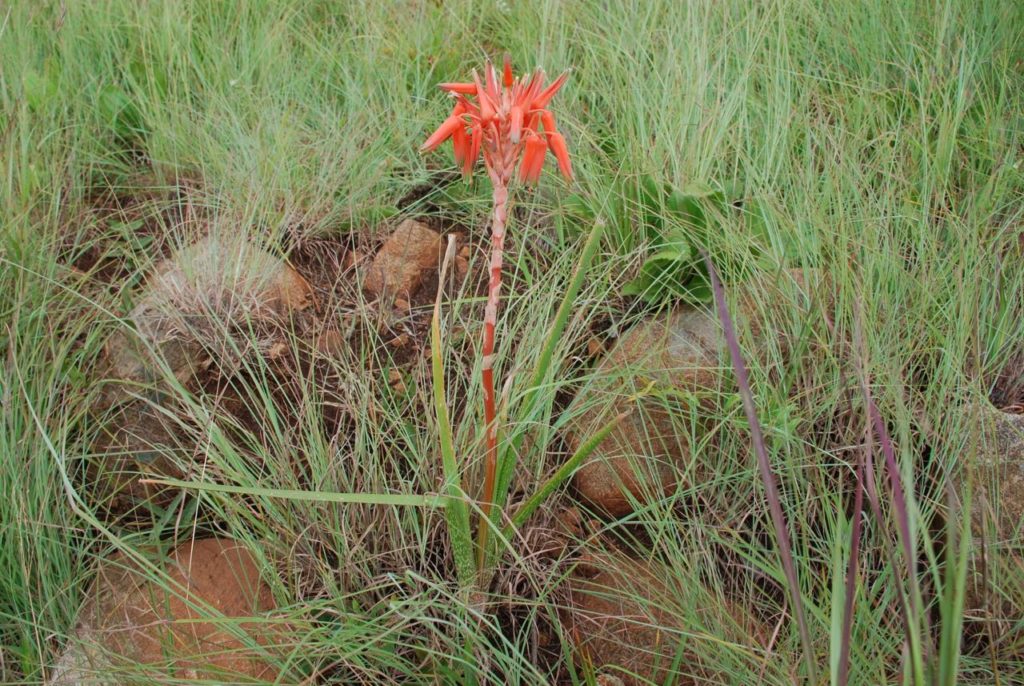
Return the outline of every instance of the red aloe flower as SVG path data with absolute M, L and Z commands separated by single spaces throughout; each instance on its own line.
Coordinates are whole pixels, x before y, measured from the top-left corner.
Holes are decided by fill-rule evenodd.
M 452 113 L 420 147 L 423 152 L 433 150 L 451 137 L 455 159 L 468 179 L 481 153 L 493 187 L 490 272 L 487 304 L 485 309 L 482 354 L 482 378 L 486 432 L 485 476 L 480 506 L 482 515 L 478 530 L 480 567 L 485 563 L 490 512 L 494 500 L 497 462 L 496 404 L 493 369 L 495 332 L 500 294 L 502 262 L 508 199 L 508 185 L 518 163 L 520 181 L 532 184 L 538 182 L 549 148 L 555 157 L 560 171 L 567 180 L 572 180 L 573 174 L 565 140 L 556 128 L 554 116 L 545 108 L 566 81 L 568 74 L 564 73 L 546 87 L 543 73 L 539 68 L 527 79 L 514 77 L 509 59 L 506 55 L 500 80 L 492 64 L 486 64 L 483 84 L 474 70 L 472 83 L 443 83 L 439 86 L 456 100 Z
M 538 68 L 528 79 L 514 77 L 507 56 L 500 81 L 493 65 L 486 65 L 484 83 L 474 71 L 472 83 L 441 83 L 440 88 L 448 92 L 456 101 L 451 114 L 423 144 L 420 151 L 431 151 L 447 140 L 452 138 L 456 162 L 461 165 L 464 175 L 469 176 L 481 152 L 489 174 L 495 182 L 508 183 L 518 161 L 522 180 L 533 183 L 537 181 L 548 149 L 555 155 L 560 171 L 567 180 L 574 178 L 565 140 L 556 128 L 553 115 L 545 108 L 567 79 L 567 71 L 545 88 L 543 72 Z

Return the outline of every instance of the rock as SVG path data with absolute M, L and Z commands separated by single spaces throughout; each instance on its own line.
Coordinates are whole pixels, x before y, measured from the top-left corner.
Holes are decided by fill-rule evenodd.
M 256 560 L 240 544 L 224 539 L 205 539 L 177 547 L 162 565 L 169 578 L 164 586 L 147 578 L 140 568 L 118 553 L 102 564 L 89 598 L 84 603 L 70 641 L 51 675 L 50 686 L 70 686 L 84 683 L 101 684 L 152 683 L 175 680 L 229 683 L 275 680 L 280 674 L 266 656 L 273 653 L 276 630 L 268 632 L 266 628 L 279 626 L 237 620 L 267 614 L 276 608 L 269 586 L 261 581 Z
M 674 426 L 672 406 L 680 403 L 662 398 L 642 397 L 646 390 L 669 389 L 694 395 L 715 391 L 719 385 L 718 352 L 719 324 L 709 313 L 701 310 L 685 310 L 641 323 L 626 333 L 612 351 L 594 369 L 595 382 L 577 402 L 591 404 L 572 424 L 570 445 L 573 450 L 618 414 L 626 414 L 574 476 L 574 484 L 581 497 L 590 505 L 614 517 L 624 516 L 633 510 L 631 497 L 642 501 L 672 492 L 677 484 L 677 472 L 690 456 L 688 437 Z M 610 406 L 599 401 L 609 396 L 613 398 Z
M 642 503 L 673 493 L 691 458 L 688 427 L 699 428 L 698 410 L 709 410 L 723 387 L 732 388 L 734 382 L 720 323 L 711 310 L 687 308 L 647 320 L 630 329 L 593 371 L 594 381 L 575 400 L 582 413 L 570 425 L 569 442 L 573 451 L 615 416 L 625 415 L 574 476 L 574 484 L 583 501 L 611 516 L 620 517 L 633 511 L 632 499 Z M 764 336 L 765 314 L 758 304 L 759 300 L 774 304 L 807 296 L 806 280 L 802 271 L 783 272 L 777 281 L 778 294 L 770 299 L 744 292 L 731 312 L 739 331 L 749 331 L 756 341 Z
M 998 537 L 1003 540 L 1012 539 L 1024 520 L 1024 414 L 1011 414 L 987 405 L 982 414 L 982 426 L 983 446 L 973 463 L 975 491 L 972 509 L 972 525 L 976 536 L 983 534 L 985 520 L 993 523 Z
M 104 418 L 99 434 L 93 446 L 94 453 L 103 457 L 98 461 L 89 461 L 90 481 L 101 489 L 96 498 L 114 510 L 123 511 L 130 509 L 134 503 L 147 502 L 166 504 L 176 492 L 140 482 L 143 476 L 183 476 L 171 457 L 180 448 L 179 429 L 173 419 L 147 400 L 137 400 L 114 407 Z M 151 393 L 159 401 L 159 393 Z
M 342 355 L 347 346 L 347 340 L 340 331 L 332 329 L 325 330 L 316 338 L 314 348 L 318 354 L 326 358 L 337 358 Z
M 601 570 L 590 578 L 575 576 L 569 578 L 569 609 L 564 623 L 574 644 L 576 660 L 582 665 L 601 672 L 608 678 L 617 678 L 627 686 L 651 683 L 665 683 L 671 675 L 673 684 L 727 683 L 703 666 L 697 654 L 687 647 L 675 671 L 673 666 L 680 643 L 692 646 L 703 632 L 712 633 L 717 638 L 722 636 L 753 653 L 762 646 L 767 632 L 749 615 L 744 618 L 737 608 L 719 599 L 693 611 L 688 615 L 701 626 L 686 626 L 684 614 L 673 610 L 686 594 L 671 586 L 671 570 L 616 555 L 601 555 L 586 568 Z
M 444 245 L 442 236 L 417 220 L 407 219 L 400 224 L 384 243 L 368 267 L 363 285 L 368 294 L 375 298 L 401 296 L 406 299 L 419 289 L 427 275 L 438 268 L 443 255 Z
M 212 235 L 158 264 L 127 319 L 134 330 L 120 329 L 106 342 L 100 374 L 106 383 L 93 411 L 105 414 L 95 452 L 106 456 L 98 478 L 111 481 L 109 489 L 117 499 L 125 495 L 136 500 L 149 492 L 134 485 L 137 475 L 180 476 L 165 455 L 176 446 L 177 429 L 170 412 L 175 390 L 165 382 L 169 376 L 186 389 L 195 392 L 201 374 L 215 364 L 221 374 L 232 374 L 241 364 L 240 355 L 252 350 L 251 331 L 283 322 L 291 314 L 309 307 L 313 293 L 308 283 L 292 267 L 239 236 Z
M 207 368 L 215 361 L 221 366 L 234 358 L 245 344 L 235 345 L 229 340 L 232 330 L 255 324 L 276 322 L 312 304 L 312 288 L 292 267 L 243 238 L 211 235 L 157 265 L 136 305 L 127 317 L 136 331 L 116 331 L 105 347 L 106 377 L 124 382 L 112 385 L 105 399 L 107 406 L 125 398 L 130 384 L 147 385 L 164 378 L 165 367 L 179 383 L 188 386 L 200 370 Z

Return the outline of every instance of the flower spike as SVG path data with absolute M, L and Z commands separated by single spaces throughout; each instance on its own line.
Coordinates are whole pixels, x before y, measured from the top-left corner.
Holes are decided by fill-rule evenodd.
M 534 183 L 538 180 L 548 150 L 552 151 L 562 176 L 571 181 L 574 175 L 565 138 L 557 131 L 553 114 L 546 107 L 568 79 L 569 71 L 565 72 L 545 86 L 545 73 L 539 68 L 517 79 L 512 69 L 510 57 L 506 54 L 503 58 L 500 74 L 492 62 L 485 63 L 483 77 L 474 69 L 469 82 L 446 82 L 438 85 L 455 99 L 456 105 L 448 119 L 427 139 L 421 150 L 432 150 L 448 139 L 452 138 L 455 161 L 465 177 L 470 177 L 476 163 L 482 155 L 486 167 L 506 183 L 514 174 L 525 183 Z
M 483 390 L 485 430 L 484 481 L 479 503 L 480 515 L 478 530 L 478 567 L 482 570 L 488 557 L 487 535 L 491 527 L 491 511 L 495 496 L 498 458 L 497 435 L 497 401 L 494 385 L 494 346 L 501 286 L 501 277 L 506 225 L 508 221 L 509 185 L 518 168 L 518 178 L 524 184 L 534 184 L 540 179 L 548 148 L 552 151 L 565 178 L 572 180 L 572 170 L 565 139 L 556 131 L 554 116 L 545 108 L 566 81 L 566 72 L 545 88 L 543 71 L 537 68 L 529 78 L 515 78 L 508 55 L 503 60 L 500 83 L 493 63 L 485 64 L 484 84 L 474 69 L 471 83 L 448 82 L 440 86 L 457 100 L 451 114 L 424 143 L 421 150 L 432 150 L 452 137 L 455 159 L 466 179 L 471 177 L 474 166 L 481 155 L 493 187 L 493 209 L 491 219 L 491 253 L 487 303 L 484 312 L 481 373 Z

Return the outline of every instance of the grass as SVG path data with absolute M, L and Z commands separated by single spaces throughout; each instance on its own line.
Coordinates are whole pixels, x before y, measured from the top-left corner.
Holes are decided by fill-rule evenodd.
M 576 414 L 611 397 L 567 400 L 596 381 L 585 354 L 592 336 L 610 342 L 653 310 L 620 292 L 646 256 L 642 211 L 612 211 L 645 176 L 681 189 L 696 184 L 733 189 L 743 205 L 725 209 L 699 241 L 720 268 L 732 312 L 745 295 L 785 337 L 758 341 L 740 318 L 737 331 L 789 535 L 799 589 L 791 589 L 777 552 L 769 507 L 739 399 L 727 389 L 699 421 L 709 439 L 695 442 L 691 482 L 621 521 L 597 521 L 588 546 L 625 546 L 665 571 L 678 625 L 662 627 L 686 652 L 680 670 L 706 669 L 730 683 L 805 684 L 810 663 L 822 682 L 841 683 L 842 644 L 849 653 L 848 683 L 926 683 L 933 645 L 945 682 L 1013 684 L 1024 677 L 1024 624 L 992 614 L 1002 602 L 1024 606 L 1019 532 L 988 532 L 989 610 L 965 610 L 956 579 L 974 577 L 980 540 L 963 525 L 967 467 L 986 441 L 974 411 L 1022 349 L 1024 145 L 1024 10 L 1009 2 L 645 2 L 245 3 L 25 2 L 0 7 L 0 337 L 5 349 L 0 385 L 0 682 L 40 683 L 61 652 L 99 561 L 112 552 L 215 533 L 240 539 L 257 554 L 293 632 L 280 662 L 283 683 L 585 682 L 586 666 L 573 665 L 568 639 L 539 651 L 538 632 L 556 632 L 565 566 L 539 562 L 530 541 L 574 494 L 544 486 L 569 456 L 561 441 Z M 403 360 L 368 334 L 389 317 L 355 295 L 326 315 L 356 343 L 313 371 L 291 363 L 309 343 L 294 331 L 282 364 L 251 356 L 229 391 L 249 408 L 253 421 L 237 422 L 214 394 L 177 388 L 172 411 L 187 449 L 167 458 L 200 466 L 166 503 L 117 521 L 86 475 L 94 464 L 96 364 L 165 242 L 186 239 L 165 208 L 186 181 L 195 216 L 296 254 L 320 241 L 368 246 L 401 216 L 422 216 L 469 232 L 473 248 L 483 245 L 489 194 L 454 178 L 449 160 L 415 152 L 446 108 L 434 84 L 457 79 L 506 49 L 520 67 L 574 68 L 557 106 L 579 179 L 571 189 L 548 170 L 537 194 L 519 193 L 509 238 L 497 368 L 508 450 L 515 453 L 507 516 L 526 503 L 537 511 L 496 555 L 490 610 L 460 591 L 443 508 L 419 507 L 447 484 L 433 394 L 442 392 L 463 484 L 475 484 L 482 444 L 477 346 L 483 304 L 469 286 L 449 289 L 441 303 L 444 388 L 434 386 L 429 357 Z M 560 307 L 588 233 L 562 203 L 572 191 L 613 220 L 567 311 Z M 873 449 L 879 516 L 865 508 L 857 554 L 851 556 L 858 464 Z M 814 303 L 771 296 L 783 267 L 815 269 Z M 914 643 L 906 650 L 901 598 L 919 597 Z M 107 190 L 147 201 L 121 214 L 99 200 Z M 791 592 L 803 599 L 811 646 L 806 649 L 794 619 Z M 766 627 L 769 641 L 739 640 L 736 628 L 753 622 Z M 906 493 L 905 516 L 892 509 L 887 488 L 897 477 Z M 955 543 L 969 537 L 973 555 L 962 573 Z M 68 256 L 101 258 L 82 275 Z M 552 347 L 544 345 L 556 319 L 566 326 Z M 399 369 L 405 388 L 389 382 L 388 369 Z M 343 494 L 387 495 L 360 503 Z M 430 319 L 432 301 L 411 315 Z

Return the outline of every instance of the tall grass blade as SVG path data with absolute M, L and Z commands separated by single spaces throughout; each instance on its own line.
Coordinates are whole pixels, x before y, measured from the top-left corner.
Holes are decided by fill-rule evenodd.
M 618 415 L 600 429 L 579 447 L 572 456 L 559 467 L 516 512 L 511 521 L 511 527 L 515 528 L 522 526 L 543 502 L 567 479 L 572 475 L 575 471 L 593 452 L 627 414 L 623 413 Z M 511 533 L 511 528 L 506 533 L 507 538 Z
M 916 683 L 925 684 L 925 676 L 923 640 L 918 621 L 920 617 L 920 595 L 916 571 L 916 560 L 910 526 L 910 515 L 897 461 L 889 433 L 869 389 L 865 386 L 865 393 L 869 417 L 880 444 L 889 478 L 892 504 L 900 535 L 909 586 L 906 623 L 908 633 L 907 637 Z
M 701 249 L 701 253 L 707 266 L 718 313 L 720 319 L 750 430 L 752 442 L 765 488 L 783 567 L 786 576 L 803 646 L 809 682 L 816 683 L 816 662 L 805 614 L 798 576 L 792 553 L 790 540 L 782 507 L 781 496 L 768 457 L 766 445 L 754 403 L 747 370 L 726 300 L 724 289 L 711 259 L 705 250 Z
M 840 686 L 847 686 L 849 675 L 849 665 L 855 597 L 857 585 L 857 575 L 861 537 L 863 506 L 863 492 L 864 469 L 863 458 L 859 458 L 856 475 L 856 490 L 850 541 L 850 550 L 846 578 L 838 671 L 836 683 Z
M 971 487 L 965 489 L 964 501 L 959 513 L 960 520 L 957 524 L 957 509 L 952 488 L 947 481 L 949 509 L 947 528 L 948 537 L 944 584 L 940 607 L 942 623 L 940 637 L 938 686 L 956 686 L 962 633 L 967 571 L 970 554 L 971 518 Z

